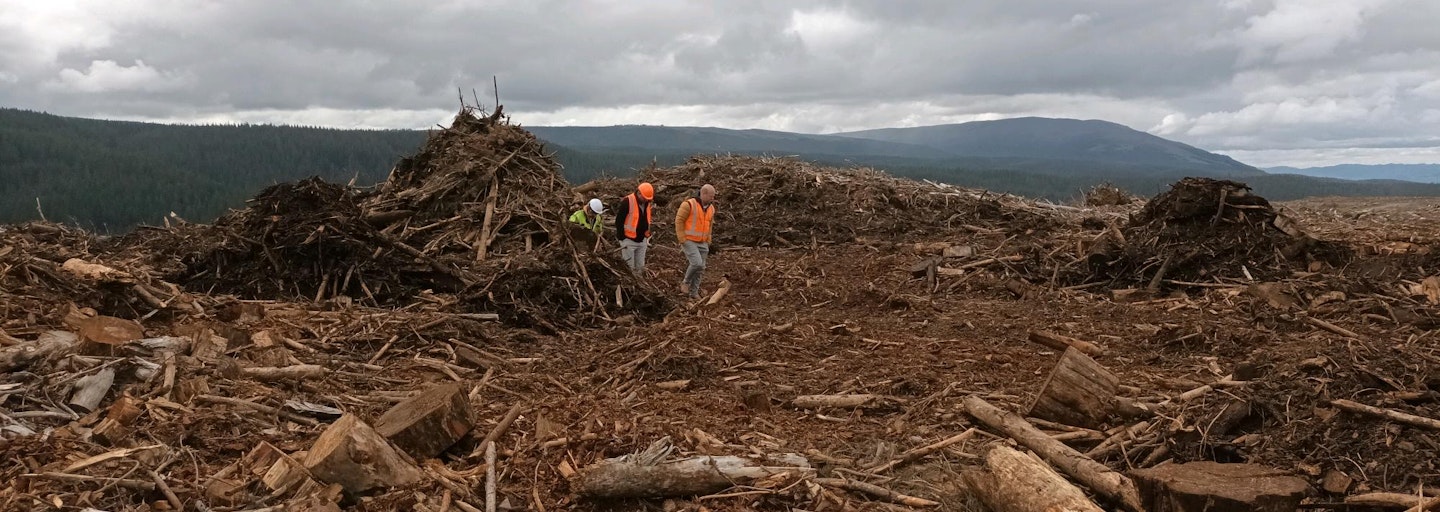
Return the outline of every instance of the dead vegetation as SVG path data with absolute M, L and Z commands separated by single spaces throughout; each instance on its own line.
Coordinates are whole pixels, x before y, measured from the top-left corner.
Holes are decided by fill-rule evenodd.
M 671 289 L 684 258 L 661 238 L 651 252 L 651 274 L 637 280 L 607 250 L 573 238 L 562 220 L 579 198 L 628 194 L 633 179 L 569 187 L 537 140 L 497 116 L 465 111 L 373 190 L 313 181 L 276 185 L 211 226 L 177 222 L 105 241 L 64 226 L 41 223 L 0 227 L 0 484 L 0 508 L 20 510 L 613 510 L 889 510 L 1107 510 L 1278 510 L 1414 506 L 1416 490 L 1440 485 L 1440 378 L 1436 375 L 1440 260 L 1431 257 L 1440 219 L 1409 218 L 1404 231 L 1346 228 L 1346 215 L 1305 205 L 1285 213 L 1236 182 L 1188 179 L 1140 206 L 1078 208 L 771 157 L 697 157 L 681 167 L 641 171 L 659 190 L 661 227 L 676 201 L 707 181 L 720 189 L 719 242 L 705 301 L 686 305 Z

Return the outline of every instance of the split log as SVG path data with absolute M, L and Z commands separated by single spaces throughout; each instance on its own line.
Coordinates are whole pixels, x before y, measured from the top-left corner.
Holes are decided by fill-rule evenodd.
M 791 402 L 792 406 L 802 409 L 824 409 L 828 408 L 878 410 L 891 410 L 898 407 L 898 403 L 893 399 L 879 395 L 869 394 L 850 394 L 848 395 L 804 395 L 794 398 Z
M 1132 472 L 1149 512 L 1294 512 L 1309 489 L 1306 481 L 1281 471 L 1252 464 L 1224 464 L 1205 461 L 1180 464 L 1168 464 Z
M 1389 409 L 1379 408 L 1362 404 L 1348 400 L 1341 399 L 1330 402 L 1335 406 L 1343 410 L 1350 412 L 1383 418 L 1395 422 L 1433 430 L 1440 430 L 1440 420 L 1433 419 L 1409 414 Z
M 392 407 L 376 421 L 375 430 L 400 449 L 416 459 L 423 459 L 435 457 L 452 446 L 463 436 L 471 430 L 474 424 L 470 403 L 466 391 L 454 382 L 434 387 Z
M 81 338 L 86 341 L 106 345 L 118 345 L 138 340 L 144 337 L 143 327 L 136 321 L 106 316 L 96 316 L 87 318 L 80 323 L 79 328 Z
M 254 367 L 241 369 L 239 374 L 252 379 L 264 382 L 317 379 L 325 377 L 329 371 L 324 367 L 319 365 L 304 364 L 284 367 Z
M 1095 356 L 1099 356 L 1105 353 L 1104 349 L 1093 343 L 1057 334 L 1049 331 L 1039 330 L 1029 332 L 1029 341 L 1057 350 L 1063 351 L 1073 347 L 1088 355 Z
M 985 455 L 985 471 L 972 470 L 961 473 L 969 488 L 987 507 L 997 512 L 1102 512 L 1101 508 L 1093 502 L 1080 490 L 1044 463 L 1032 457 L 1003 445 L 997 445 Z
M 1067 348 L 1047 379 L 1040 393 L 1030 407 L 1026 415 L 1070 425 L 1092 428 L 1105 422 L 1115 408 L 1118 380 L 1113 374 L 1077 349 Z
M 712 294 L 704 305 L 709 306 L 714 305 L 721 301 L 727 295 L 730 290 L 732 285 L 730 280 L 726 279 L 722 279 L 718 289 Z
M 1132 512 L 1142 512 L 1139 495 L 1133 483 L 1125 476 L 1063 444 L 1050 438 L 1019 416 L 996 407 L 976 396 L 969 396 L 964 401 L 967 412 L 981 422 L 1017 441 L 1036 453 L 1060 470 L 1086 485 L 1093 491 L 1108 498 L 1125 510 Z
M 113 419 L 109 418 L 104 418 L 90 429 L 90 438 L 94 441 L 104 446 L 117 446 L 122 444 L 125 439 L 129 437 L 130 429 Z
M 803 456 L 796 454 L 783 454 L 761 457 L 719 456 L 700 456 L 662 463 L 673 449 L 667 436 L 641 452 L 604 460 L 581 471 L 574 488 L 583 496 L 594 498 L 646 498 L 679 497 L 710 494 L 737 485 L 742 485 L 758 479 L 785 473 L 793 473 L 802 476 L 814 475 L 814 471 Z
M 114 383 L 115 373 L 114 368 L 105 368 L 95 374 L 81 378 L 75 381 L 74 391 L 69 402 L 69 406 L 87 413 L 97 410 Z
M 25 342 L 0 349 L 0 372 L 9 372 L 27 367 L 33 363 L 45 360 L 73 349 L 79 341 L 79 337 L 73 333 L 62 331 L 50 331 L 40 335 L 34 342 Z
M 352 414 L 347 414 L 324 431 L 314 443 L 305 458 L 304 465 L 315 477 L 325 482 L 341 485 L 347 492 L 358 493 L 375 488 L 402 486 L 417 482 L 423 478 L 423 474 L 415 464 L 392 446 L 379 433 Z

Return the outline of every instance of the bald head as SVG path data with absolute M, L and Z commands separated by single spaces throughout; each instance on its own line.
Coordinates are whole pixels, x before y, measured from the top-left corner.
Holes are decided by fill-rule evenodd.
M 700 189 L 699 198 L 702 204 L 707 205 L 714 201 L 716 193 L 715 188 L 709 184 L 705 184 Z

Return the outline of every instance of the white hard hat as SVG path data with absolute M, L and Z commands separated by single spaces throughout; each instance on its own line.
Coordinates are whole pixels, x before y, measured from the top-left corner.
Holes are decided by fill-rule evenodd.
M 605 210 L 604 204 L 600 199 L 596 198 L 591 198 L 588 204 L 589 208 L 596 214 L 603 214 Z

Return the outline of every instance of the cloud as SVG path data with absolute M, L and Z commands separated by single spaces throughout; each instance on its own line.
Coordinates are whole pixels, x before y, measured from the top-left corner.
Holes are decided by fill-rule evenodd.
M 47 84 L 52 87 L 83 93 L 106 93 L 142 91 L 147 92 L 161 92 L 175 90 L 185 86 L 188 79 L 159 71 L 138 60 L 131 66 L 123 66 L 111 60 L 91 61 L 87 70 L 83 71 L 67 68 L 60 71 L 58 79 Z
M 1429 0 L 1197 0 L 1190 2 L 1099 2 L 1075 0 L 950 1 L 804 0 L 797 2 L 670 0 L 450 0 L 419 5 L 398 0 L 374 0 L 337 9 L 325 2 L 148 0 L 108 3 L 59 1 L 7 3 L 0 18 L 0 104 L 80 116 L 173 121 L 294 123 L 374 127 L 429 127 L 457 107 L 457 89 L 488 103 L 491 76 L 498 76 L 501 102 L 523 124 L 689 124 L 821 132 L 1032 115 L 1108 119 L 1209 149 L 1290 155 L 1344 147 L 1409 146 L 1422 142 L 1415 133 L 1440 133 L 1440 41 L 1432 35 L 1440 4 Z

